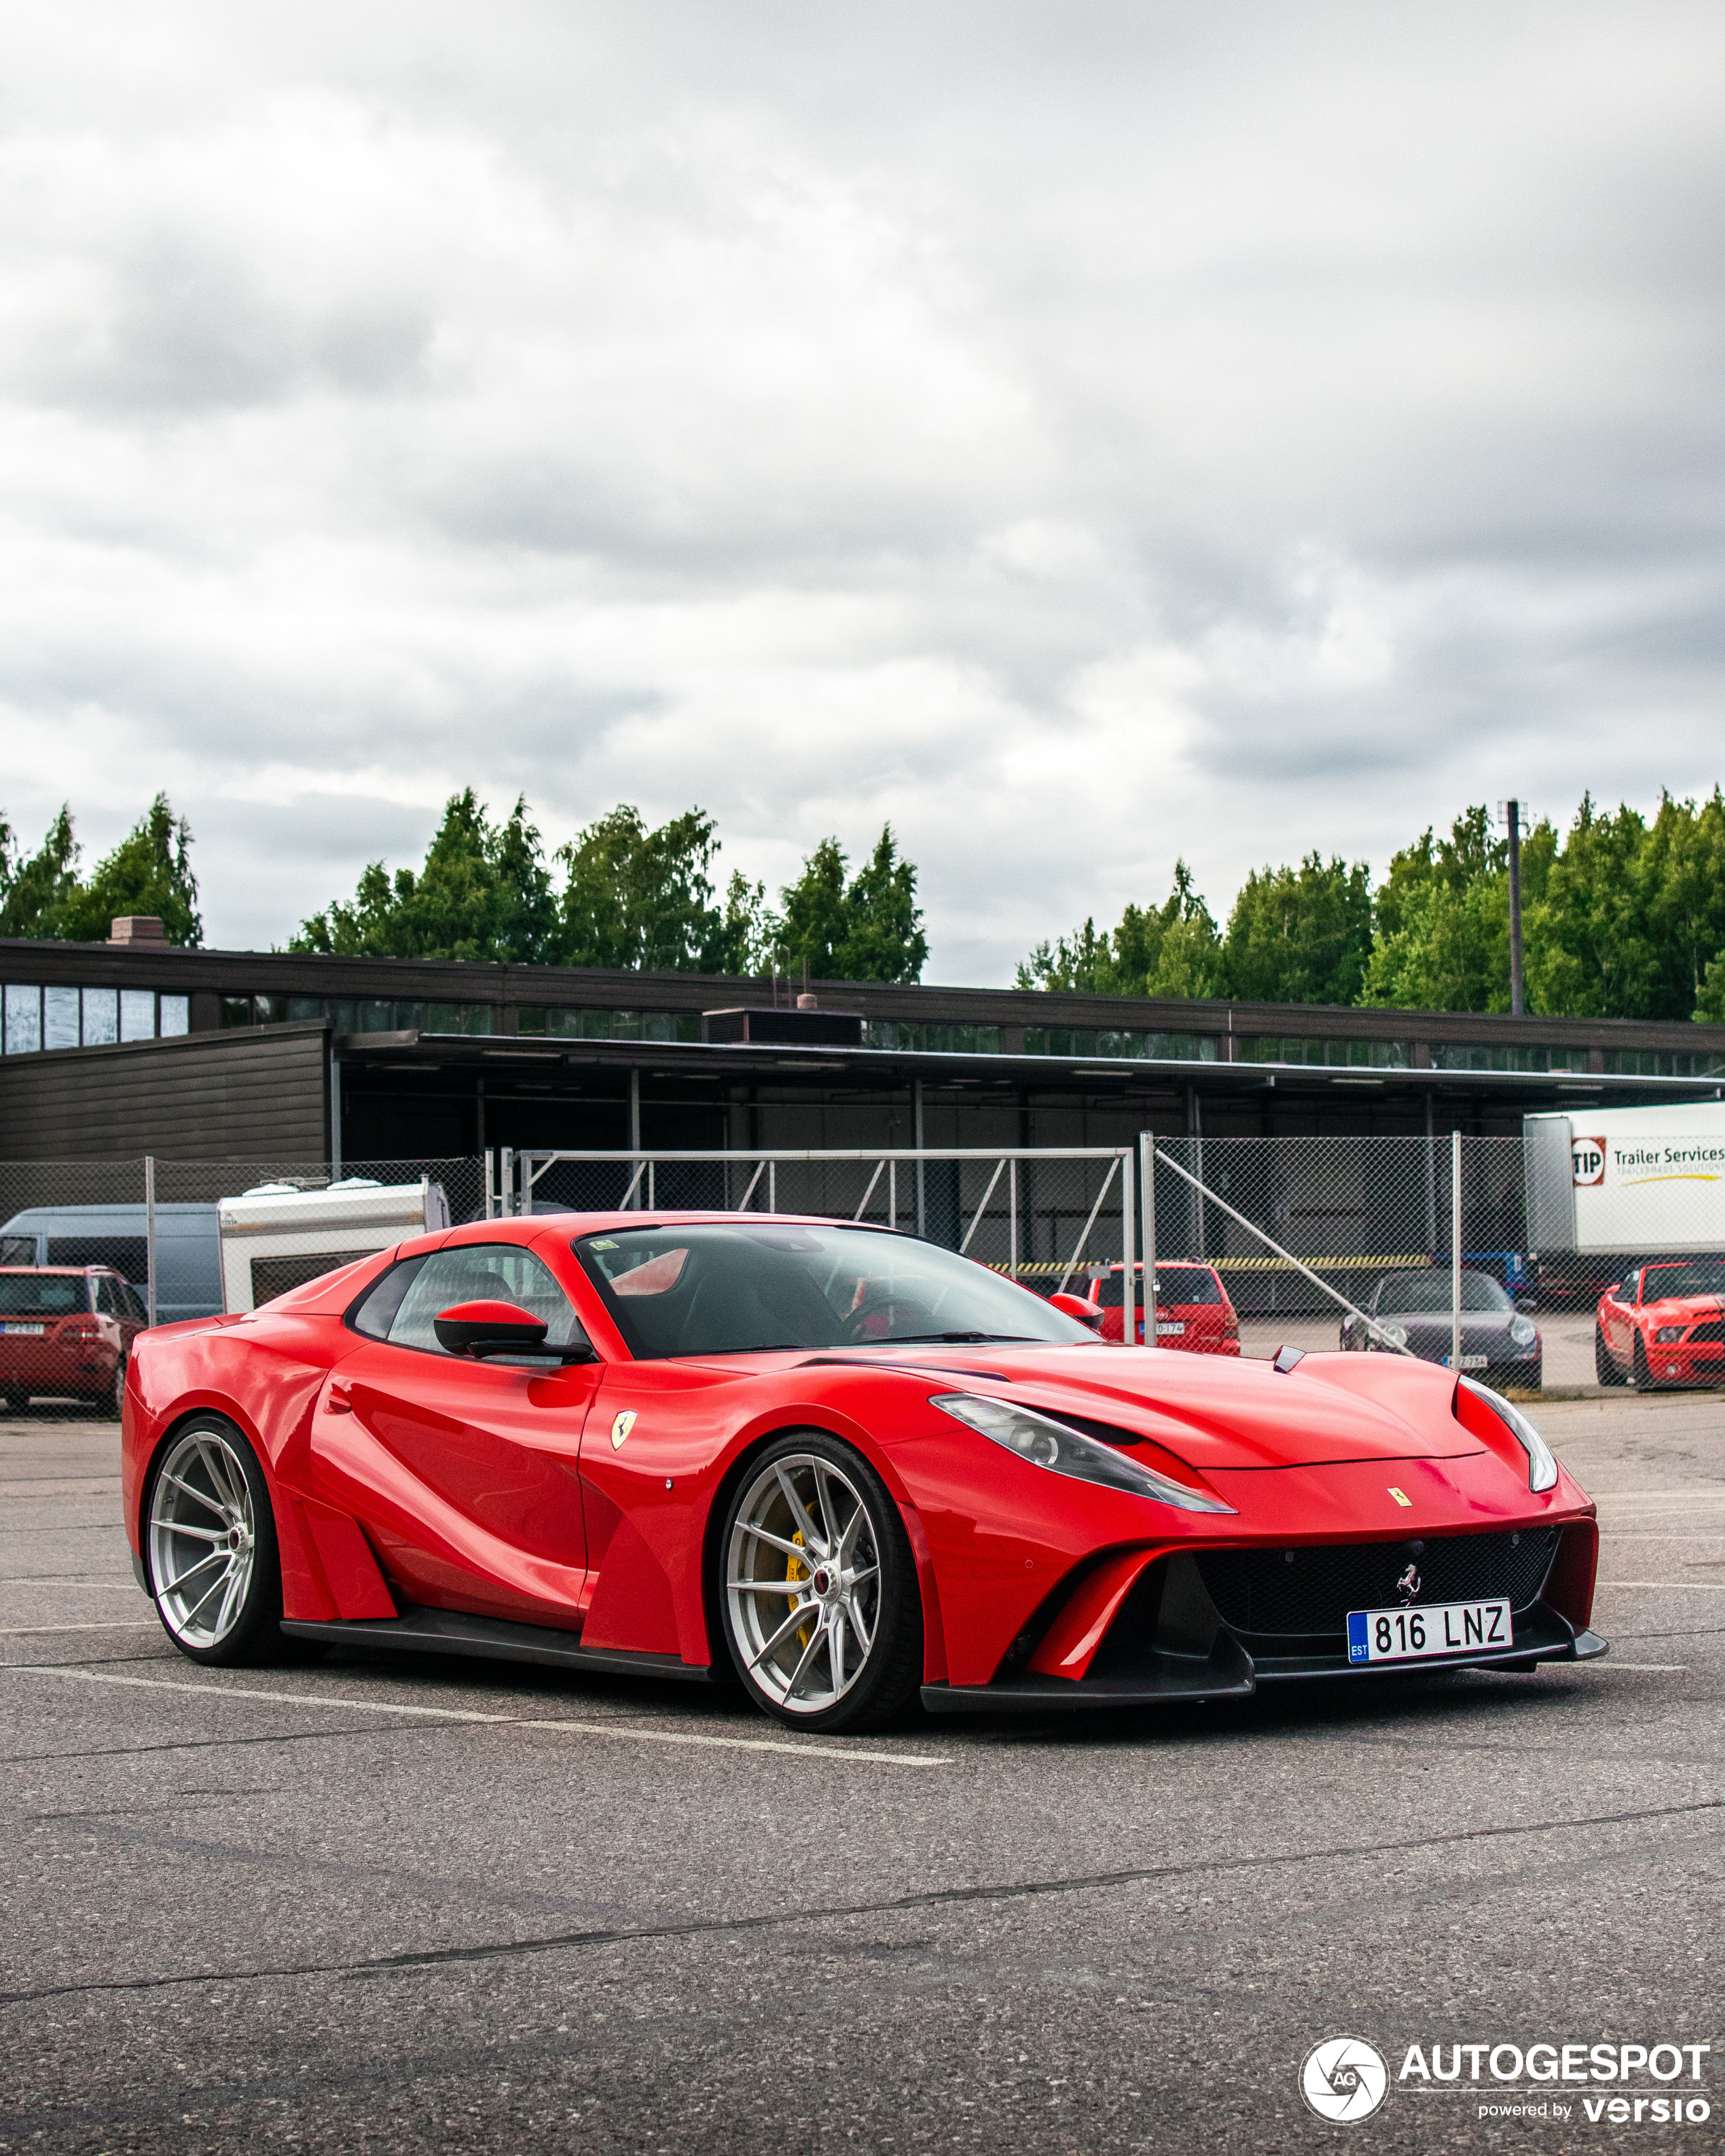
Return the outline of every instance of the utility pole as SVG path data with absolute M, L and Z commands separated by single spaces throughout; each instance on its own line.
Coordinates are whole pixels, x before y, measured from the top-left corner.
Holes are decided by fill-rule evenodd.
M 1501 805 L 1507 827 L 1508 885 L 1512 1011 L 1517 1017 L 1523 1015 L 1525 1008 L 1520 874 L 1521 802 L 1512 799 Z

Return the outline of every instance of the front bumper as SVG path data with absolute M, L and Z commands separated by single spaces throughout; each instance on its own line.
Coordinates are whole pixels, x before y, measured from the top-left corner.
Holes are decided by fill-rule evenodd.
M 1405 1676 L 1448 1669 L 1496 1666 L 1525 1671 L 1539 1662 L 1588 1661 L 1608 1651 L 1604 1640 L 1553 1604 L 1563 1601 L 1584 1615 L 1588 1602 L 1573 1600 L 1574 1560 L 1579 1558 L 1591 1579 L 1591 1544 L 1566 1549 L 1560 1530 L 1532 1563 L 1518 1532 L 1512 1546 L 1522 1550 L 1519 1589 L 1507 1572 L 1497 1584 L 1480 1577 L 1471 1588 L 1454 1567 L 1516 1561 L 1512 1553 L 1486 1553 L 1508 1537 L 1464 1537 L 1422 1545 L 1424 1563 L 1450 1568 L 1446 1586 L 1440 1568 L 1432 1600 L 1502 1593 L 1512 1601 L 1512 1639 L 1503 1645 L 1397 1662 L 1350 1664 L 1345 1631 L 1292 1630 L 1286 1603 L 1260 1574 L 1259 1603 L 1236 1609 L 1238 1588 L 1189 1554 L 1118 1553 L 1083 1574 L 1036 1630 L 1022 1635 L 1000 1671 L 987 1684 L 923 1686 L 922 1702 L 931 1712 L 1038 1712 L 1248 1698 L 1265 1684 Z M 1317 1560 L 1374 1561 L 1389 1545 L 1373 1544 L 1305 1553 Z M 1244 1630 L 1268 1621 L 1280 1630 Z

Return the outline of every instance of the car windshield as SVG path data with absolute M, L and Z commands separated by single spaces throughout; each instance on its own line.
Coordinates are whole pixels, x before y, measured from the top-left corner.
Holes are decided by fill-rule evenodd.
M 1725 1257 L 1707 1257 L 1682 1260 L 1647 1264 L 1642 1273 L 1641 1301 L 1649 1302 L 1667 1297 L 1725 1295 Z
M 1216 1276 L 1207 1265 L 1158 1265 L 1155 1275 L 1158 1306 L 1219 1306 L 1224 1299 Z M 1122 1273 L 1116 1267 L 1099 1282 L 1096 1300 L 1104 1308 L 1118 1308 L 1123 1306 Z M 1142 1268 L 1135 1269 L 1137 1292 L 1142 1298 Z
M 1376 1315 L 1413 1315 L 1449 1312 L 1452 1307 L 1451 1275 L 1446 1269 L 1389 1275 L 1382 1281 L 1375 1303 Z M 1472 1313 L 1507 1312 L 1513 1306 L 1502 1286 L 1489 1276 L 1464 1270 L 1460 1277 L 1461 1310 Z
M 968 1259 L 912 1239 L 873 1230 L 762 1222 L 620 1229 L 576 1239 L 572 1248 L 634 1355 L 643 1359 L 787 1348 L 862 1348 L 890 1342 L 973 1342 L 997 1341 L 1096 1345 L 1094 1333 L 1024 1289 Z
M 87 1278 L 80 1274 L 16 1271 L 0 1274 L 0 1317 L 58 1318 L 90 1309 Z

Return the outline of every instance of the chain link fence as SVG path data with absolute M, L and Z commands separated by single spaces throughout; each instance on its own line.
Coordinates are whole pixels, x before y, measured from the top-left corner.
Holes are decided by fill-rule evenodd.
M 1098 1270 L 1122 1267 L 1127 1250 L 1137 1249 L 1135 1151 L 1131 1147 L 1055 1149 L 792 1150 L 716 1152 L 526 1151 L 503 1159 L 501 1173 L 520 1211 L 685 1209 L 791 1213 L 896 1227 L 963 1254 L 1046 1293 L 1086 1285 Z
M 8 1415 L 44 1420 L 116 1414 L 130 1343 L 146 1326 L 250 1307 L 357 1256 L 429 1227 L 481 1218 L 499 1208 L 483 1157 L 329 1163 L 276 1160 L 0 1163 L 0 1400 Z

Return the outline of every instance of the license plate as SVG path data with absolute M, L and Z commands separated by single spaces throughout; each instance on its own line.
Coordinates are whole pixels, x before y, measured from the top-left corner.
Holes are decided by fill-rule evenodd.
M 1484 1354 L 1464 1354 L 1460 1359 L 1460 1368 L 1466 1369 L 1484 1368 L 1489 1366 L 1490 1358 Z M 1442 1366 L 1446 1368 L 1455 1367 L 1454 1358 L 1446 1354 L 1442 1359 Z
M 1506 1647 L 1513 1644 L 1510 1603 L 1501 1599 L 1352 1612 L 1348 1620 L 1349 1663 L 1360 1664 L 1443 1656 L 1483 1648 Z
M 45 1328 L 43 1323 L 8 1322 L 0 1323 L 0 1333 L 7 1336 L 41 1337 L 44 1334 Z
M 1183 1336 L 1186 1329 L 1184 1321 L 1166 1321 L 1158 1320 L 1156 1328 L 1158 1337 Z

